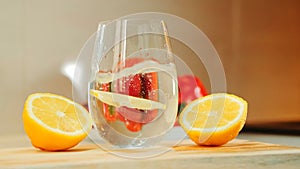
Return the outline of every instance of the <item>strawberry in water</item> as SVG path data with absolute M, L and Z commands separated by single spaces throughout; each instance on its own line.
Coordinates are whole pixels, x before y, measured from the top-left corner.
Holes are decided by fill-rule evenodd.
M 157 80 L 158 76 L 157 72 L 153 72 L 149 73 L 142 73 L 119 78 L 115 81 L 103 84 L 97 84 L 96 89 L 107 92 L 114 92 L 135 97 L 147 99 L 155 101 L 158 101 L 158 96 L 157 92 L 158 86 L 158 82 Z M 135 108 L 131 108 L 126 106 L 114 107 L 98 100 L 98 107 L 102 108 L 103 115 L 108 122 L 113 122 L 117 120 L 124 122 L 124 123 L 128 130 L 133 132 L 137 132 L 141 130 L 143 125 L 152 122 L 157 116 L 158 110 L 143 110 Z M 142 58 L 127 58 L 125 62 L 119 63 L 115 71 L 119 71 L 125 68 L 128 68 L 145 60 Z
M 180 112 L 187 104 L 196 99 L 207 95 L 208 94 L 206 89 L 201 81 L 198 77 L 191 75 L 181 75 L 183 76 L 178 76 L 178 89 L 179 87 L 178 101 L 179 109 L 178 113 L 180 113 Z
M 117 118 L 117 114 L 115 112 L 114 107 L 102 102 L 99 100 L 97 100 L 97 104 L 100 109 L 102 109 L 103 114 L 107 121 L 112 122 L 116 120 Z M 95 88 L 98 90 L 104 91 L 106 92 L 110 92 L 111 90 L 111 83 L 105 83 L 103 84 L 97 83 Z
M 134 79 L 130 80 L 129 90 L 128 92 L 130 96 L 133 96 L 147 99 L 151 100 L 156 101 L 158 100 L 157 87 L 158 86 L 157 79 L 157 74 L 158 73 L 154 72 L 152 73 L 138 74 L 139 78 L 135 77 L 137 76 L 136 74 Z M 143 123 L 143 124 L 148 123 L 152 121 L 156 118 L 158 110 L 141 110 L 124 106 L 122 106 L 117 108 L 117 111 L 125 118 L 132 121 L 132 122 Z
M 156 101 L 158 100 L 158 95 L 154 91 L 158 89 L 157 77 L 157 73 L 153 72 L 154 73 L 146 73 L 138 74 L 127 77 L 122 78 L 118 80 L 117 85 L 117 89 L 118 93 L 126 94 L 131 96 L 148 99 Z M 155 118 L 157 114 L 157 110 L 141 110 L 134 108 L 130 108 L 125 106 L 122 106 L 115 109 L 118 113 L 118 119 L 125 122 L 127 129 L 133 132 L 141 131 L 143 124 L 151 122 Z M 143 58 L 131 58 L 126 60 L 125 67 L 130 67 L 134 65 L 143 61 Z
M 142 74 L 142 92 L 141 94 L 143 98 L 146 98 L 152 100 L 149 96 L 150 96 L 151 92 L 152 91 L 154 87 L 152 85 L 152 79 L 153 81 L 152 76 L 153 76 L 152 73 L 144 73 L 146 74 Z
M 158 92 L 157 94 L 158 85 L 157 76 L 158 76 L 156 72 L 151 72 L 153 73 L 146 73 L 142 75 L 143 78 L 142 93 L 143 98 L 155 101 L 158 101 Z M 148 110 L 143 113 L 142 120 L 141 118 L 142 123 L 148 123 L 152 121 L 156 118 L 158 111 L 159 110 Z
M 127 119 L 125 120 L 125 124 L 127 128 L 127 129 L 133 132 L 137 132 L 141 130 L 142 128 L 142 124 L 137 122 L 135 122 Z
M 137 74 L 132 77 L 130 77 L 129 82 L 128 89 L 128 93 L 130 96 L 139 97 L 140 97 L 142 89 L 142 82 L 141 75 L 139 74 Z

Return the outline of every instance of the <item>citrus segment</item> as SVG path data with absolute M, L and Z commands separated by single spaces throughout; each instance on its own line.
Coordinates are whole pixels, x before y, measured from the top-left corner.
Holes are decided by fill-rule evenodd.
M 96 90 L 91 89 L 90 92 L 90 94 L 100 100 L 105 103 L 116 107 L 125 106 L 132 108 L 145 109 L 143 110 L 162 109 L 166 109 L 166 105 L 162 104 L 162 103 L 146 99 L 142 98 L 135 97 L 117 93 L 107 92 Z
M 92 126 L 92 121 L 90 115 L 84 107 L 64 97 L 58 95 L 46 93 L 37 93 L 29 96 L 26 100 L 24 107 L 23 114 L 23 118 L 24 128 L 26 133 L 29 137 L 33 145 L 34 146 L 41 149 L 51 151 L 61 150 L 65 150 L 74 146 L 86 137 L 88 133 Z
M 189 137 L 196 143 L 200 145 L 222 145 L 235 138 L 238 134 L 244 125 L 246 120 L 247 112 L 247 102 L 241 98 L 237 96 L 223 93 L 213 94 L 197 99 L 193 101 L 185 107 L 180 115 L 179 120 L 181 125 Z

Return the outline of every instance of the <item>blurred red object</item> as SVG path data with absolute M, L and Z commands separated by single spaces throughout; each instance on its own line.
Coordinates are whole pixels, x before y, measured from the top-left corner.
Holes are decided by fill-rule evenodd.
M 193 75 L 181 75 L 183 76 L 178 76 L 178 116 L 180 113 L 187 104 L 196 99 L 204 96 L 208 95 L 207 91 L 203 84 L 199 78 Z M 177 120 L 175 126 L 179 125 Z

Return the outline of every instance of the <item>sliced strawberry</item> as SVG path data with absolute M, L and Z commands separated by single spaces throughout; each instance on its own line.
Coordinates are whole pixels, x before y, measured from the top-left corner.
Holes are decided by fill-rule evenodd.
M 142 84 L 142 80 L 140 74 L 136 74 L 136 75 L 128 77 L 123 78 L 117 83 L 121 86 L 118 87 L 118 92 L 124 94 L 126 94 L 130 96 L 139 97 L 141 96 Z M 132 121 L 132 123 L 135 122 L 140 122 L 141 117 L 141 113 L 140 110 L 134 108 L 124 107 L 126 106 L 122 106 L 115 109 L 120 114 L 121 118 L 127 119 Z
M 155 101 L 158 101 L 158 94 L 156 90 L 158 89 L 158 85 L 157 76 L 158 76 L 156 72 L 152 72 L 154 73 L 146 73 L 142 75 L 142 90 L 141 94 L 143 98 Z M 148 123 L 152 121 L 156 118 L 158 111 L 159 110 L 146 110 L 148 111 L 144 111 L 141 121 L 143 123 Z
M 144 98 L 152 100 L 153 99 L 157 99 L 155 98 L 150 98 L 150 95 L 153 90 L 154 90 L 155 86 L 154 84 L 156 83 L 153 78 L 155 77 L 152 77 L 156 75 L 152 75 L 155 73 L 144 73 L 146 74 L 142 74 L 142 89 L 141 96 Z
M 130 120 L 126 119 L 125 122 L 125 126 L 126 124 L 127 129 L 133 132 L 137 132 L 141 130 L 142 128 L 142 124 L 140 123 L 134 122 Z
M 128 93 L 130 96 L 139 97 L 140 97 L 142 89 L 141 87 L 142 85 L 142 80 L 140 74 L 138 74 L 134 75 L 132 78 L 131 76 L 129 80 L 128 84 L 129 82 L 128 89 Z
M 158 89 L 157 73 L 153 72 L 154 73 L 149 73 L 137 74 L 133 76 L 125 77 L 117 80 L 116 87 L 118 93 L 126 94 L 131 96 L 149 99 L 154 101 L 158 101 L 157 89 Z M 134 132 L 141 131 L 143 123 L 148 123 L 152 121 L 156 118 L 158 110 L 148 110 L 148 111 L 131 108 L 124 106 L 116 108 L 115 112 L 117 112 L 119 121 L 124 121 L 126 126 L 130 131 Z M 118 65 L 118 71 L 121 68 L 127 68 L 132 66 L 145 60 L 141 58 L 128 58 L 125 62 Z
M 135 78 L 131 80 L 132 84 L 133 85 L 129 85 L 129 95 L 133 96 L 147 99 L 151 100 L 156 101 L 158 100 L 157 87 L 158 89 L 157 77 L 157 73 L 146 73 L 144 74 L 139 74 L 139 79 L 135 74 Z M 126 119 L 130 120 L 132 124 L 134 122 L 140 123 L 144 123 L 142 124 L 148 123 L 152 121 L 156 118 L 158 110 L 141 110 L 124 106 L 122 106 L 117 108 L 117 112 Z M 137 91 L 137 89 L 138 88 L 141 90 Z

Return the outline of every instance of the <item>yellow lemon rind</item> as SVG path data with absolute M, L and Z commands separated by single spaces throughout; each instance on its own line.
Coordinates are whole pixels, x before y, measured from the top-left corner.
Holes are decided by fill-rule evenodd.
M 88 113 L 86 109 L 82 106 L 62 96 L 57 95 L 48 93 L 36 93 L 29 96 L 26 101 L 24 106 L 23 115 L 24 129 L 26 133 L 30 139 L 33 146 L 39 148 L 43 150 L 52 151 L 65 150 L 75 146 L 76 145 L 85 138 L 92 127 L 92 122 L 91 117 Z M 82 128 L 82 130 L 78 130 L 74 132 L 67 132 L 57 129 L 50 127 L 37 118 L 32 111 L 32 101 L 38 98 L 42 96 L 59 98 L 71 104 L 74 104 L 83 112 L 88 114 L 85 116 L 86 120 L 86 124 Z M 47 140 L 49 141 L 44 141 Z
M 218 94 L 213 94 L 197 99 L 193 101 L 187 106 L 184 108 L 179 117 L 179 123 L 190 138 L 194 142 L 199 145 L 212 145 L 210 146 L 218 145 L 222 145 L 235 138 L 241 130 L 243 127 L 246 121 L 248 104 L 245 100 L 237 96 L 231 94 L 223 93 L 216 93 Z M 183 120 L 190 109 L 200 103 L 209 100 L 213 98 L 217 98 L 220 97 L 225 97 L 240 103 L 241 107 L 239 111 L 239 116 L 234 119 L 233 121 L 229 122 L 226 126 L 210 128 L 194 128 L 189 124 Z M 207 135 L 208 136 L 206 140 L 202 140 L 198 139 L 203 135 Z M 223 138 L 221 139 L 218 138 Z

